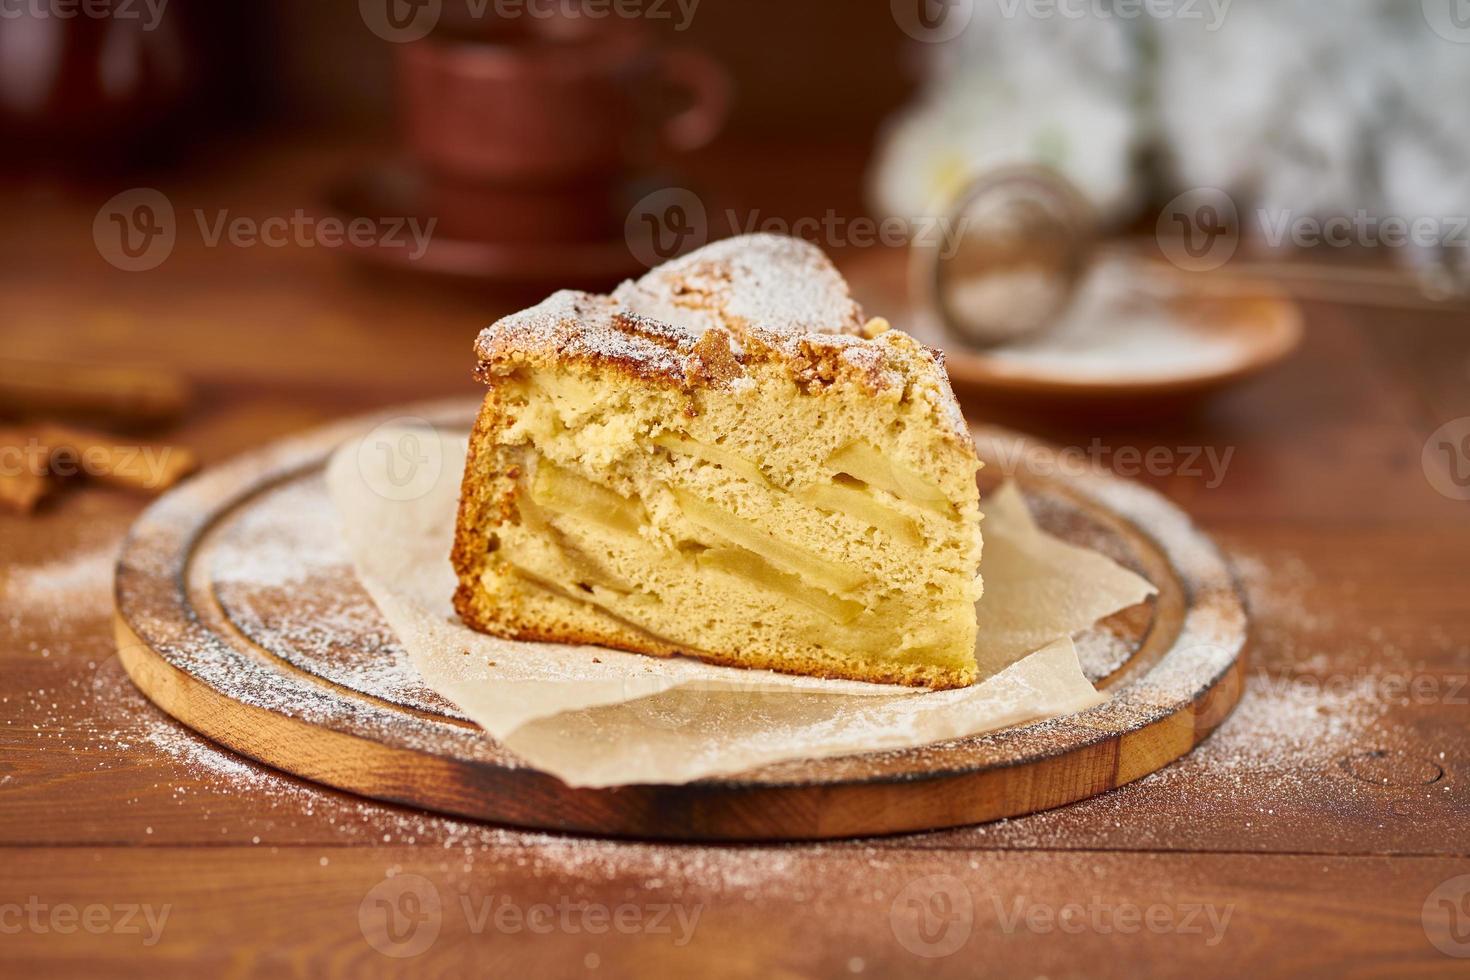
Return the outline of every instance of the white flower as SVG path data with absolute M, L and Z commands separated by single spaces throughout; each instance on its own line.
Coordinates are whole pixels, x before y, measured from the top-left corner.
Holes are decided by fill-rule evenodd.
M 979 3 L 971 26 L 958 38 L 936 50 L 927 87 L 916 104 L 891 121 L 882 140 L 871 188 L 876 208 L 885 213 L 913 217 L 934 214 L 972 178 L 997 167 L 1027 163 L 1047 164 L 1062 172 L 1104 215 L 1117 216 L 1132 206 L 1137 191 L 1132 163 L 1142 132 L 1136 105 L 1137 59 L 1125 22 L 1112 18 L 1061 18 L 1003 17 L 1000 4 Z

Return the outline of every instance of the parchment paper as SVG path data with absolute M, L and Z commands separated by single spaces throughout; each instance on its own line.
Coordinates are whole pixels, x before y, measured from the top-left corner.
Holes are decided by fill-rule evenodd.
M 1018 491 L 1008 485 L 985 502 L 984 598 L 979 605 L 981 682 L 961 690 L 927 692 L 899 686 L 819 679 L 708 665 L 689 658 L 658 658 L 597 647 L 518 642 L 486 636 L 462 626 L 449 603 L 456 584 L 449 558 L 467 435 L 406 426 L 380 429 L 337 450 L 326 477 L 360 579 L 427 683 L 531 766 L 553 774 L 572 786 L 600 787 L 639 783 L 680 783 L 775 762 L 917 746 L 1089 708 L 1104 699 L 1083 675 L 1070 637 L 1103 617 L 1142 600 L 1154 590 L 1148 582 L 1101 555 L 1066 544 L 1042 532 L 1032 521 Z

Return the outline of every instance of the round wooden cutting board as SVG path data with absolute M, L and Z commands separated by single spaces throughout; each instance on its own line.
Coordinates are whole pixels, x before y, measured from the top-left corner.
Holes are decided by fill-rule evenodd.
M 1064 805 L 1142 777 L 1190 751 L 1230 713 L 1242 689 L 1246 618 L 1241 596 L 1219 551 L 1178 511 L 1150 490 L 1093 472 L 1009 432 L 980 430 L 976 438 L 992 485 L 1005 473 L 1017 479 L 1036 518 L 1049 532 L 1108 554 L 1153 581 L 1159 594 L 1076 637 L 1085 670 L 1112 698 L 1081 714 L 908 750 L 778 764 L 735 776 L 683 785 L 574 789 L 519 762 L 421 682 L 355 577 L 337 534 L 322 467 L 339 443 L 396 414 L 467 429 L 477 406 L 459 402 L 420 406 L 320 429 L 214 468 L 156 501 L 134 525 L 117 566 L 116 592 L 119 656 L 138 688 L 179 721 L 232 750 L 298 776 L 378 799 L 520 826 L 618 836 L 681 839 L 814 839 L 902 832 L 974 823 Z

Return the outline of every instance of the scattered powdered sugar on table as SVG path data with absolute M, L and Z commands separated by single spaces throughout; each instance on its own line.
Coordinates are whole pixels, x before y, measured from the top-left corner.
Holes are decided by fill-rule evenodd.
M 1318 666 L 1325 667 L 1329 658 L 1327 651 L 1313 650 L 1305 656 L 1299 648 L 1303 641 L 1332 627 L 1330 619 L 1307 601 L 1307 595 L 1316 583 L 1316 575 L 1300 556 L 1286 553 L 1269 556 L 1235 552 L 1231 560 L 1247 592 L 1258 638 L 1257 646 L 1301 669 L 1311 669 L 1306 656 L 1317 658 Z
M 169 718 L 133 688 L 116 657 L 99 665 L 90 680 L 73 681 L 68 691 L 40 691 L 42 698 L 77 698 L 91 726 L 64 733 L 68 742 L 98 759 L 97 768 L 136 768 L 140 777 L 168 790 L 166 799 L 187 814 L 195 831 L 205 827 L 222 842 L 272 848 L 284 825 L 304 827 L 323 849 L 357 845 L 415 848 L 413 870 L 423 870 L 423 860 L 440 854 L 437 871 L 450 877 L 473 874 L 482 885 L 485 874 L 512 867 L 549 880 L 629 881 L 631 887 L 680 895 L 684 890 L 744 892 L 749 897 L 778 888 L 784 893 L 804 884 L 791 879 L 800 869 L 797 859 L 824 848 L 775 846 L 749 849 L 615 841 L 496 826 L 380 803 L 322 787 L 272 770 L 215 745 Z M 151 837 L 155 822 L 162 824 L 153 793 L 147 813 L 133 797 L 127 806 L 140 808 L 135 821 Z M 401 851 L 385 857 L 387 874 L 404 869 L 392 861 L 405 859 Z M 286 830 L 285 839 L 298 840 L 301 830 Z M 850 845 L 848 853 L 877 852 Z M 160 767 L 155 757 L 161 755 L 168 764 Z
M 11 633 L 23 636 L 26 650 L 44 659 L 69 654 L 72 645 L 70 624 L 80 620 L 106 622 L 114 607 L 111 593 L 118 541 L 109 536 L 103 543 L 91 544 L 73 555 L 34 565 L 0 565 L 0 615 Z
M 1233 715 L 1192 753 L 1135 783 L 1066 808 L 974 828 L 982 841 L 1004 847 L 1096 846 L 1096 834 L 1116 829 L 1123 833 L 1129 847 L 1178 846 L 1193 826 L 1210 838 L 1218 825 L 1198 819 L 1201 812 L 1241 813 L 1241 828 L 1290 830 L 1285 815 L 1315 812 L 1324 821 L 1333 813 L 1349 816 L 1358 810 L 1354 797 L 1369 789 L 1341 772 L 1340 762 L 1359 748 L 1389 706 L 1375 698 L 1370 679 L 1344 689 L 1329 689 L 1253 673 Z
M 1254 834 L 1280 834 L 1273 847 L 1301 836 L 1301 814 L 1315 814 L 1317 821 L 1351 820 L 1362 808 L 1358 797 L 1378 791 L 1349 772 L 1354 760 L 1392 753 L 1398 745 L 1395 729 L 1383 721 L 1398 701 L 1387 693 L 1379 673 L 1334 674 L 1334 665 L 1342 663 L 1341 650 L 1317 645 L 1333 624 L 1322 612 L 1312 610 L 1306 598 L 1317 581 L 1309 565 L 1297 556 L 1285 553 L 1266 556 L 1239 554 L 1231 556 L 1252 607 L 1253 654 L 1243 694 L 1235 710 L 1211 736 L 1182 759 L 1126 787 L 1061 809 L 977 827 L 972 831 L 983 843 L 1004 847 L 1098 847 L 1098 835 L 1116 831 L 1130 847 L 1179 846 L 1197 829 L 1202 847 L 1217 839 L 1219 824 L 1197 818 L 1208 811 L 1239 818 L 1236 826 Z M 1425 805 L 1442 786 L 1427 786 L 1420 795 L 1404 794 L 1400 806 Z
M 117 549 L 114 543 L 110 543 L 39 565 L 5 566 L 0 581 L 0 602 L 13 620 L 23 616 L 74 616 L 83 611 L 97 608 L 100 602 L 104 612 L 112 607 L 110 592 Z

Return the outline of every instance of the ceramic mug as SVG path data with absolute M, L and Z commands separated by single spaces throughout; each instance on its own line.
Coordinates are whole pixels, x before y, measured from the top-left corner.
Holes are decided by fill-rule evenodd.
M 662 46 L 640 24 L 586 20 L 538 22 L 480 37 L 431 37 L 399 46 L 399 75 L 409 150 L 426 170 L 456 179 L 511 184 L 550 184 L 604 180 L 646 169 L 660 144 L 675 150 L 691 150 L 711 141 L 723 124 L 731 98 L 729 77 L 713 60 L 693 49 Z M 686 106 L 670 107 L 670 92 L 682 92 Z

